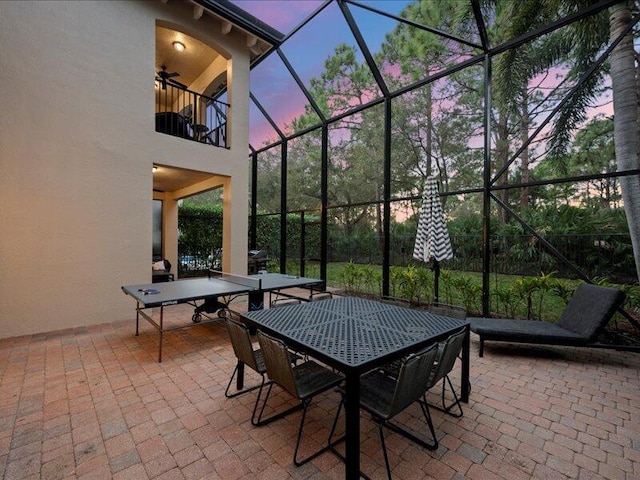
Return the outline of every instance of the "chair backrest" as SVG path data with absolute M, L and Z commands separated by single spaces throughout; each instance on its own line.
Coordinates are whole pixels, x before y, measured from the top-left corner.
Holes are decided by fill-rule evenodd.
M 244 324 L 239 321 L 240 315 L 230 310 L 227 310 L 227 314 L 228 318 L 226 320 L 227 327 L 236 358 L 254 370 L 258 371 L 258 367 L 250 335 L 249 328 Z
M 467 312 L 465 308 L 457 306 L 441 303 L 437 303 L 433 302 L 427 306 L 427 311 L 435 314 L 463 320 L 467 318 Z
M 333 296 L 331 292 L 320 292 L 315 294 L 311 294 L 309 297 L 309 301 L 318 301 L 331 299 L 334 297 Z
M 301 304 L 301 300 L 299 299 L 283 298 L 281 299 L 276 299 L 271 302 L 270 307 L 270 308 L 274 308 Z
M 387 304 L 396 306 L 407 307 L 407 308 L 411 307 L 411 304 L 409 300 L 404 298 L 387 296 L 383 296 L 382 298 L 381 296 L 380 302 Z
M 260 346 L 269 378 L 286 390 L 295 397 L 299 397 L 298 390 L 294 375 L 288 350 L 285 344 L 281 341 L 258 330 L 257 335 Z
M 402 361 L 399 372 L 393 397 L 389 405 L 388 418 L 392 417 L 420 398 L 426 392 L 428 384 L 429 376 L 425 372 L 431 371 L 437 352 L 437 343 L 426 348 L 415 354 L 411 354 Z
M 466 332 L 465 327 L 462 327 L 449 336 L 438 348 L 438 353 L 436 361 L 436 365 L 429 377 L 429 381 L 428 388 L 430 388 L 451 372 L 458 357 L 462 349 Z
M 580 285 L 573 295 L 556 324 L 581 336 L 588 341 L 593 341 L 615 313 L 624 301 L 625 294 L 617 289 L 584 283 Z

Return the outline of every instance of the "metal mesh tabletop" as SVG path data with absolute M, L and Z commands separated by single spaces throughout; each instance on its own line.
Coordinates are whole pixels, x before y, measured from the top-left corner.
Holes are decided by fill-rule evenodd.
M 333 321 L 315 325 L 307 326 L 296 330 L 290 334 L 291 338 L 309 347 L 314 351 L 319 351 L 349 366 L 357 366 L 376 359 L 382 355 L 396 351 L 415 342 L 414 338 L 404 333 L 377 327 L 365 321 L 344 317 Z
M 309 314 L 311 303 L 304 303 L 278 308 L 269 309 L 260 311 L 261 314 L 255 322 L 261 325 L 269 326 L 272 329 L 283 332 L 291 332 L 295 330 L 322 323 L 331 322 L 337 319 L 346 317 L 329 310 L 315 309 L 311 310 L 312 314 Z M 248 312 L 245 316 L 254 320 L 253 312 Z
M 358 298 L 345 297 L 314 303 L 295 305 L 276 309 L 250 312 L 245 315 L 257 325 L 308 348 L 310 352 L 320 353 L 348 367 L 361 367 L 385 355 L 404 350 L 422 342 L 438 338 L 467 323 L 466 321 L 435 315 L 425 311 L 413 310 Z
M 381 327 L 404 332 L 408 334 L 413 334 L 436 335 L 447 329 L 454 329 L 462 325 L 467 322 L 434 314 L 426 311 L 418 310 L 413 310 L 406 308 L 394 306 L 388 306 L 388 308 L 379 311 L 372 314 L 364 314 L 361 318 L 370 323 L 375 324 Z
M 350 317 L 358 317 L 367 314 L 375 313 L 390 308 L 390 306 L 382 303 L 365 299 L 354 297 L 343 297 L 324 301 L 313 304 L 314 307 L 319 310 L 328 311 Z

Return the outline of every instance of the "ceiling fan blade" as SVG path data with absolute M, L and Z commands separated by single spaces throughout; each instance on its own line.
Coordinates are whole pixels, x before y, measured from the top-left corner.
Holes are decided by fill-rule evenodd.
M 161 88 L 164 90 L 166 90 L 166 85 L 167 83 L 165 78 L 158 76 L 156 78 L 155 76 L 155 81 L 161 83 Z
M 167 68 L 165 65 L 161 65 L 161 70 L 157 72 L 157 75 L 163 78 L 168 78 L 180 76 L 181 75 L 177 72 L 167 72 Z
M 157 72 L 156 80 L 161 82 L 163 90 L 166 90 L 167 84 L 168 83 L 179 88 L 187 89 L 187 86 L 171 78 L 180 76 L 179 72 L 167 72 L 166 69 L 167 67 L 165 65 L 161 65 L 161 70 Z

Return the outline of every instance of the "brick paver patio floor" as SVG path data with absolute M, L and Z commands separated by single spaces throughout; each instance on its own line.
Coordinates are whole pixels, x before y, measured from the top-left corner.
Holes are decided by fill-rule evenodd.
M 343 479 L 345 470 L 337 457 L 329 453 L 298 469 L 291 461 L 300 412 L 263 427 L 252 427 L 250 419 L 256 392 L 227 400 L 223 393 L 236 361 L 224 326 L 220 322 L 166 333 L 162 363 L 157 362 L 157 333 L 148 323 L 141 323 L 141 335 L 134 336 L 134 320 L 0 340 L 0 472 L 3 479 L 223 479 Z M 477 356 L 477 338 L 472 336 L 471 368 L 472 396 L 460 420 L 431 410 L 441 445 L 437 451 L 424 451 L 393 432 L 386 433 L 394 479 L 509 479 L 640 479 L 640 354 L 589 349 L 511 346 L 488 343 L 484 359 Z M 326 439 L 338 401 L 337 393 L 331 392 L 313 401 L 303 439 L 303 454 Z M 363 413 L 362 462 L 364 472 L 374 479 L 387 478 L 376 427 Z M 417 427 L 418 407 L 412 405 L 399 421 Z M 191 307 L 179 306 L 171 314 L 190 317 Z M 276 399 L 289 402 L 283 393 Z

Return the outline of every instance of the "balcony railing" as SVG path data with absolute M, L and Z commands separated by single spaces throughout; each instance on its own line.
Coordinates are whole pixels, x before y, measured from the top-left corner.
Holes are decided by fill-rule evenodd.
M 156 131 L 202 143 L 227 148 L 227 116 L 229 105 L 225 103 L 183 88 L 168 84 L 163 85 L 161 81 L 156 81 L 155 124 Z

